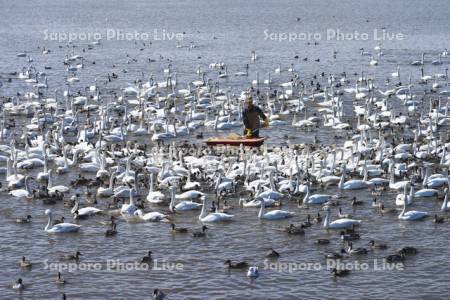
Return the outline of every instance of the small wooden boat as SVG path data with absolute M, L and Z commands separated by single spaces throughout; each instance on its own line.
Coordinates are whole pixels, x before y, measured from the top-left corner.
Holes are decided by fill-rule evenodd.
M 239 138 L 233 137 L 218 137 L 210 138 L 204 142 L 209 146 L 224 145 L 235 146 L 239 146 L 242 144 L 243 146 L 252 147 L 259 147 L 263 144 L 265 139 L 264 137 L 250 138 L 243 137 L 239 136 Z

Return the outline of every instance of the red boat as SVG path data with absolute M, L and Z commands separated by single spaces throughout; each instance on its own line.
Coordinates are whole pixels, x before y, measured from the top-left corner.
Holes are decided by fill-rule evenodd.
M 239 146 L 242 144 L 243 146 L 252 147 L 259 147 L 263 144 L 265 139 L 264 137 L 250 138 L 241 137 L 239 138 L 226 138 L 228 137 L 222 138 L 219 137 L 215 138 L 211 138 L 205 141 L 208 146 L 225 145 L 235 146 Z

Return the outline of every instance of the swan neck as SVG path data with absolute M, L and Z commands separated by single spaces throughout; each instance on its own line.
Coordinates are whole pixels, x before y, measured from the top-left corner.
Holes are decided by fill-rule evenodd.
M 201 211 L 199 217 L 200 222 L 204 216 L 204 215 L 206 211 L 206 200 L 203 200 L 203 203 Z
M 133 189 L 130 189 L 130 205 L 135 205 L 134 202 Z
M 174 207 L 175 193 L 174 189 L 171 189 L 171 198 L 170 202 L 169 209 L 171 212 L 174 212 Z
M 154 181 L 153 183 L 154 178 L 153 180 L 154 175 L 152 173 L 150 176 L 150 188 L 149 192 L 153 192 L 153 187 Z
M 113 188 L 114 180 L 115 176 L 114 173 L 113 173 L 110 178 L 109 187 L 111 190 Z
M 49 213 L 48 216 L 48 222 L 45 228 L 45 231 L 49 230 L 52 222 L 52 213 Z
M 260 210 L 258 216 L 258 218 L 262 219 L 265 213 L 265 203 L 264 199 L 261 199 L 260 202 Z
M 342 189 L 344 184 L 345 178 L 345 168 L 342 172 L 342 173 L 338 186 L 341 190 Z
M 324 220 L 324 228 L 328 228 L 329 226 L 330 212 L 328 209 Z
M 400 217 L 402 217 L 404 214 L 406 210 L 406 199 L 404 199 L 403 208 L 399 216 Z
M 448 192 L 446 192 L 443 203 L 441 209 L 442 211 L 446 210 L 448 202 Z

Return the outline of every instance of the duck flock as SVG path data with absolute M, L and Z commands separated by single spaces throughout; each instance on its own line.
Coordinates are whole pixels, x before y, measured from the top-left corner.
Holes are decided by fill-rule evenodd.
M 170 63 L 158 74 L 135 80 L 133 84 L 116 89 L 110 88 L 111 83 L 127 73 L 113 70 L 87 87 L 79 85 L 80 78 L 95 62 L 89 57 L 103 42 L 99 41 L 76 48 L 72 44 L 54 49 L 41 48 L 17 54 L 16 61 L 22 68 L 1 75 L 0 157 L 2 177 L 3 209 L 8 208 L 9 201 L 29 202 L 33 213 L 11 217 L 18 224 L 36 223 L 36 216 L 46 216 L 49 222 L 38 225 L 50 235 L 61 235 L 69 241 L 75 234 L 82 237 L 88 226 L 108 238 L 120 238 L 122 223 L 158 222 L 172 235 L 190 235 L 192 239 L 221 239 L 220 234 L 209 234 L 227 230 L 227 223 L 239 221 L 244 211 L 253 210 L 254 222 L 279 221 L 279 234 L 308 236 L 311 231 L 324 236 L 313 241 L 319 246 L 337 240 L 343 243 L 333 252 L 317 251 L 317 259 L 339 259 L 376 252 L 376 256 L 392 263 L 401 263 L 421 250 L 417 245 L 406 244 L 400 249 L 390 249 L 387 242 L 370 239 L 370 225 L 365 228 L 366 235 L 357 232 L 369 223 L 360 212 L 359 206 L 374 216 L 382 216 L 386 222 L 447 222 L 450 155 L 447 128 L 450 122 L 447 49 L 422 55 L 420 60 L 409 62 L 405 68 L 415 68 L 422 74 L 418 80 L 403 74 L 400 65 L 386 78 L 367 76 L 369 72 L 328 74 L 321 73 L 308 78 L 302 76 L 298 55 L 290 67 L 274 66 L 273 75 L 261 80 L 253 63 L 260 59 L 255 52 L 250 54 L 244 70 L 231 71 L 225 62 L 212 62 L 192 71 L 192 79 L 182 83 L 178 81 L 176 67 Z M 270 117 L 270 128 L 261 134 L 271 136 L 261 148 L 232 147 L 209 148 L 202 142 L 204 134 L 221 136 L 242 131 L 242 104 L 248 96 Z M 261 259 L 250 262 L 228 259 L 223 263 L 226 268 L 243 270 L 242 274 L 253 278 L 266 275 L 259 267 L 265 256 L 274 260 L 283 255 L 283 246 L 261 254 Z M 314 138 L 299 144 L 271 143 L 271 138 L 281 138 L 280 130 L 287 129 L 294 135 L 302 132 Z M 368 56 L 366 68 L 381 68 L 383 53 L 390 51 L 377 46 L 372 54 L 362 49 L 361 56 Z M 61 66 L 37 65 L 32 57 L 39 55 L 61 55 Z M 66 77 L 65 84 L 55 93 L 51 86 L 52 72 L 62 67 Z M 32 253 L 24 253 L 17 268 L 27 269 L 33 264 Z M 11 96 L 1 91 L 18 82 L 26 87 Z M 25 292 L 31 282 L 17 277 L 13 288 Z M 224 82 L 230 77 L 241 79 L 240 89 L 227 88 Z M 332 269 L 330 277 L 352 276 L 349 269 Z M 189 215 L 196 226 L 185 227 L 179 220 L 181 215 Z M 153 298 L 162 299 L 171 291 L 154 288 Z M 78 284 L 64 281 L 63 272 L 55 275 L 55 284 Z M 417 203 L 436 202 L 426 211 L 416 209 Z M 326 142 L 317 137 L 322 130 L 335 137 Z M 52 211 L 53 206 L 64 207 L 65 214 L 56 216 Z M 143 263 L 152 263 L 151 250 L 146 256 L 136 259 Z M 67 259 L 79 262 L 82 248 Z M 71 181 L 61 181 L 60 176 L 70 175 Z M 86 223 L 86 219 L 97 219 L 99 224 Z M 367 195 L 372 201 L 362 200 L 360 195 Z M 425 75 L 426 70 L 439 73 Z M 155 77 L 166 78 L 158 82 Z M 352 216 L 345 211 L 352 209 Z

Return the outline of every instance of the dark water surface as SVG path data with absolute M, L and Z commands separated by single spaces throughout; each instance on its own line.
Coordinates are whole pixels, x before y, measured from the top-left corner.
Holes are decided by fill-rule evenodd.
M 105 226 L 98 224 L 99 217 L 81 221 L 83 227 L 80 233 L 71 235 L 49 235 L 43 229 L 47 221 L 43 213 L 45 209 L 41 203 L 15 199 L 2 192 L 0 196 L 0 299 L 14 299 L 20 297 L 10 286 L 20 275 L 28 288 L 22 294 L 23 299 L 57 299 L 63 291 L 72 299 L 149 299 L 154 287 L 168 291 L 168 299 L 288 299 L 363 298 L 368 299 L 445 298 L 448 291 L 449 227 L 445 224 L 436 227 L 431 221 L 400 223 L 395 215 L 378 215 L 370 206 L 371 194 L 367 191 L 346 193 L 367 202 L 353 211 L 348 200 L 342 200 L 344 211 L 365 222 L 360 229 L 362 240 L 354 244 L 365 246 L 370 239 L 387 241 L 390 250 L 381 250 L 347 260 L 370 264 L 369 270 L 356 271 L 349 277 L 332 280 L 321 253 L 340 250 L 341 245 L 336 233 L 328 232 L 316 224 L 303 236 L 288 236 L 278 230 L 292 222 L 303 221 L 308 213 L 316 215 L 318 208 L 300 209 L 287 200 L 283 209 L 295 211 L 297 216 L 287 221 L 258 221 L 258 209 L 234 209 L 235 222 L 212 225 L 206 239 L 194 239 L 189 235 L 170 235 L 168 224 L 119 222 L 117 237 L 104 238 Z M 248 86 L 258 70 L 262 80 L 270 72 L 275 83 L 287 82 L 289 74 L 273 74 L 279 63 L 285 70 L 293 63 L 304 79 L 317 73 L 362 72 L 382 80 L 400 66 L 406 82 L 409 73 L 415 80 L 420 76 L 419 70 L 409 65 L 412 60 L 419 60 L 422 52 L 427 52 L 426 61 L 435 60 L 445 47 L 449 48 L 450 1 L 437 1 L 324 1 L 104 1 L 4 1 L 0 3 L 0 74 L 19 70 L 27 64 L 15 56 L 17 52 L 29 51 L 35 65 L 51 65 L 53 69 L 49 74 L 49 86 L 63 91 L 66 72 L 62 62 L 64 54 L 72 55 L 65 43 L 44 40 L 45 32 L 105 32 L 110 28 L 124 31 L 185 33 L 182 45 L 196 44 L 195 49 L 177 48 L 174 40 L 152 41 L 152 46 L 126 41 L 108 41 L 104 38 L 100 46 L 85 53 L 87 67 L 79 74 L 79 87 L 91 85 L 94 78 L 103 81 L 114 63 L 120 77 L 111 86 L 123 87 L 145 73 L 146 78 L 151 72 L 158 81 L 163 81 L 162 69 L 167 67 L 167 62 L 159 57 L 169 58 L 181 84 L 197 78 L 196 69 L 199 64 L 205 71 L 212 62 L 226 62 L 230 74 L 243 70 L 246 63 L 250 64 L 249 78 L 231 76 L 220 83 L 237 91 Z M 378 67 L 368 67 L 369 57 L 360 55 L 360 47 L 372 52 L 378 41 L 341 41 L 320 39 L 317 45 L 307 45 L 306 41 L 282 42 L 265 39 L 265 32 L 318 32 L 324 35 L 328 29 L 339 29 L 344 32 L 367 32 L 372 38 L 374 29 L 406 35 L 404 40 L 382 41 L 383 54 Z M 80 262 L 101 264 L 100 270 L 62 272 L 68 283 L 60 288 L 53 283 L 56 272 L 45 270 L 45 262 L 58 262 L 58 255 L 78 249 L 84 254 Z M 154 270 L 104 271 L 108 258 L 130 263 L 139 260 L 151 248 L 155 258 L 170 264 L 181 263 L 184 270 Z M 406 261 L 403 271 L 374 270 L 373 261 L 384 257 L 392 250 L 405 245 L 417 246 L 421 254 Z M 271 247 L 281 252 L 280 263 L 316 263 L 324 267 L 319 270 L 278 271 L 264 268 L 264 253 Z M 286 133 L 292 143 L 311 142 L 313 134 L 297 131 L 289 126 L 268 129 L 269 143 L 278 144 Z M 260 267 L 261 276 L 252 282 L 241 269 L 229 271 L 222 266 L 225 259 L 246 260 Z M 175 215 L 176 224 L 198 229 L 198 211 Z M 432 213 L 439 211 L 440 200 L 418 200 L 414 208 Z M 1 95 L 12 95 L 17 91 L 30 90 L 25 82 L 15 81 L 2 89 Z M 313 132 L 320 140 L 330 144 L 334 131 L 322 128 Z M 17 263 L 23 254 L 35 263 L 31 270 L 20 270 Z M 30 225 L 13 224 L 13 217 L 34 215 Z M 55 216 L 71 216 L 61 203 L 52 207 Z M 427 65 L 426 73 L 442 73 L 448 62 L 442 66 Z M 314 243 L 317 238 L 332 238 L 331 244 L 320 246 Z M 73 174 L 57 177 L 57 183 L 64 184 L 71 181 Z M 389 192 L 382 201 L 389 203 L 395 199 L 396 192 Z M 51 55 L 41 55 L 38 46 L 52 49 Z M 252 49 L 259 56 L 256 62 L 249 61 Z M 79 54 L 84 43 L 76 42 L 75 54 Z M 126 64 L 126 54 L 139 61 Z M 295 56 L 308 57 L 308 61 L 294 60 Z M 338 189 L 330 188 L 326 193 L 335 194 Z M 347 112 L 352 111 L 349 99 Z M 149 64 L 148 57 L 157 60 Z

